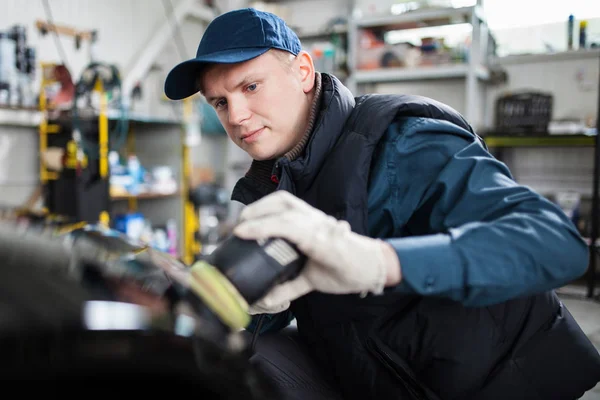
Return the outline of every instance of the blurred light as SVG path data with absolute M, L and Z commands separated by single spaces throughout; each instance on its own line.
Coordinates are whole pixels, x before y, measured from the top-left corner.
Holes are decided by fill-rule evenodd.
M 178 315 L 175 321 L 175 327 L 174 325 L 175 334 L 182 336 L 189 337 L 193 336 L 195 332 L 196 328 L 196 322 L 191 316 L 183 315 Z
M 421 44 L 421 38 L 426 37 L 444 37 L 446 45 L 453 46 L 459 43 L 464 43 L 465 39 L 469 37 L 472 31 L 472 25 L 468 23 L 463 23 L 461 24 L 457 24 L 441 26 L 412 29 L 398 30 L 387 32 L 385 36 L 386 43 L 395 44 L 397 43 L 408 42 L 418 46 Z
M 410 11 L 418 9 L 420 6 L 419 2 L 415 1 L 410 2 L 398 3 L 392 5 L 390 10 L 393 15 L 397 15 Z
M 127 303 L 106 301 L 88 301 L 84 307 L 84 322 L 87 328 L 91 330 L 135 330 L 147 328 L 151 317 L 148 311 L 139 305 Z
M 566 23 L 570 14 L 574 15 L 576 20 L 596 18 L 600 17 L 600 6 L 597 0 L 571 0 L 567 2 L 555 2 L 550 6 L 547 0 L 484 0 L 483 7 L 484 7 L 486 19 L 490 28 L 494 30 L 537 25 L 562 22 Z

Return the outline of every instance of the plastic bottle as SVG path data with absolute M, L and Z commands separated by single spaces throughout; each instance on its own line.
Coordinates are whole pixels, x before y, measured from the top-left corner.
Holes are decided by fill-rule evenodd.
M 574 17 L 573 15 L 569 15 L 568 22 L 568 50 L 572 50 L 573 48 L 573 42 L 574 32 L 573 34 L 574 26 Z
M 167 230 L 168 248 L 168 253 L 176 258 L 178 256 L 177 225 L 174 219 L 168 219 L 166 226 Z
M 136 195 L 139 194 L 140 188 L 142 181 L 142 176 L 143 172 L 139 161 L 136 155 L 129 155 L 128 159 L 127 164 L 128 171 L 131 178 L 131 183 L 128 188 L 128 191 L 132 194 Z

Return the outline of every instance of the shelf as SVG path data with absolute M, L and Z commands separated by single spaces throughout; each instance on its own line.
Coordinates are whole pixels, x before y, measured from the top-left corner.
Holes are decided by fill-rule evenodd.
M 476 6 L 452 8 L 441 8 L 419 9 L 396 15 L 389 15 L 373 17 L 369 17 L 353 20 L 358 28 L 383 28 L 387 30 L 413 29 L 434 26 L 439 26 L 471 22 L 474 13 L 478 19 L 482 20 L 480 7 Z
M 418 80 L 445 79 L 452 78 L 466 78 L 469 72 L 469 65 L 457 64 L 455 65 L 425 66 L 406 68 L 390 68 L 370 70 L 357 70 L 353 75 L 354 80 L 358 83 L 385 82 L 392 82 Z M 479 79 L 484 80 L 489 79 L 489 71 L 482 66 L 476 69 L 476 74 Z
M 545 136 L 482 136 L 486 144 L 490 147 L 530 147 L 575 146 L 580 146 L 587 147 L 594 146 L 595 142 L 595 136 L 579 135 L 549 135 Z
M 577 49 L 575 50 L 571 50 L 552 53 L 526 54 L 519 54 L 509 55 L 501 57 L 497 57 L 492 60 L 494 64 L 501 65 L 528 63 L 541 63 L 557 61 L 564 61 L 600 58 L 600 49 Z
M 137 195 L 130 194 L 118 195 L 111 195 L 111 200 L 116 201 L 135 199 L 138 200 L 153 199 L 157 199 L 177 197 L 181 194 L 179 191 L 171 193 L 141 193 Z
M 173 118 L 156 117 L 144 114 L 133 112 L 126 112 L 123 114 L 120 110 L 112 109 L 107 110 L 107 117 L 109 121 L 120 121 L 124 116 L 124 121 L 135 123 L 160 124 L 165 125 L 181 125 L 184 121 Z M 89 121 L 98 119 L 99 115 L 99 111 L 95 109 L 83 108 L 77 110 L 77 119 L 84 121 Z M 62 110 L 58 116 L 49 118 L 52 121 L 58 121 L 67 122 L 72 120 L 73 114 L 72 108 L 67 110 Z M 41 117 L 41 113 L 36 111 L 30 111 L 28 112 L 38 114 L 38 118 L 31 126 L 38 124 Z
M 20 108 L 0 107 L 0 125 L 11 126 L 36 127 L 40 124 L 42 117 L 42 112 L 35 108 Z M 143 114 L 135 113 L 125 113 L 126 121 L 132 122 L 152 124 L 175 125 L 181 125 L 183 121 L 172 118 L 155 117 Z M 78 114 L 78 118 L 85 119 L 98 118 L 99 114 L 95 111 L 93 113 L 86 110 L 79 110 Z M 120 110 L 109 110 L 107 114 L 109 120 L 114 121 L 120 120 L 122 116 Z M 62 120 L 70 117 L 71 113 L 63 114 L 57 119 Z
M 15 126 L 30 127 L 34 127 L 38 125 L 41 121 L 42 113 L 36 109 L 32 108 L 20 108 L 0 107 L 0 125 Z
M 155 117 L 149 115 L 132 112 L 127 112 L 129 113 L 125 113 L 126 120 L 131 122 L 146 123 L 151 124 L 180 125 L 184 121 L 173 118 Z M 119 120 L 122 118 L 121 111 L 117 110 L 108 110 L 108 116 L 109 120 Z
M 121 110 L 113 109 L 109 109 L 107 112 L 107 116 L 110 121 L 117 121 L 123 118 L 125 121 L 132 122 L 153 124 L 176 125 L 181 125 L 183 121 L 174 118 L 156 117 L 150 115 L 133 112 L 127 112 L 123 113 Z M 98 110 L 84 109 L 80 109 L 78 112 L 78 118 L 85 119 L 95 119 L 99 117 L 99 114 Z

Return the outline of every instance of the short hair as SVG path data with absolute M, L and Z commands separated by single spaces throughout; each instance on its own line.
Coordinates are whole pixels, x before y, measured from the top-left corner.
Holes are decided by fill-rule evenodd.
M 296 56 L 286 51 L 278 49 L 271 49 L 270 52 L 272 52 L 275 57 L 286 67 L 291 68 L 292 63 Z

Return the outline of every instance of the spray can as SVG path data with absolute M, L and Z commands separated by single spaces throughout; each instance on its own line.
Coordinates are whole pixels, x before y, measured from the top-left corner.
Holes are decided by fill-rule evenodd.
M 587 32 L 587 21 L 585 20 L 581 20 L 579 26 L 579 48 L 582 49 L 586 48 Z

